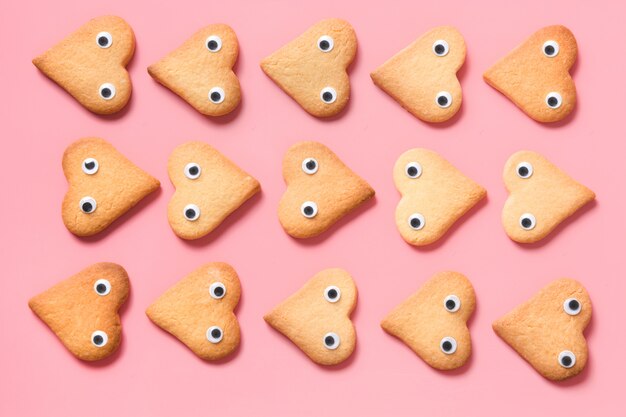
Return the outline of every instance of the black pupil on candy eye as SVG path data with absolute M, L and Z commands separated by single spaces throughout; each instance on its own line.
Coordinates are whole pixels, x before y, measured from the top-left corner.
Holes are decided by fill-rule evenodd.
M 215 102 L 219 101 L 221 98 L 221 94 L 218 92 L 212 92 L 211 95 L 211 100 Z
M 437 101 L 439 105 L 443 106 L 447 105 L 448 101 L 447 97 L 443 96 L 441 96 L 437 98 Z
M 442 345 L 443 350 L 446 352 L 450 351 L 452 348 L 452 343 L 449 341 L 444 341 Z
M 415 177 L 417 175 L 418 171 L 416 167 L 412 166 L 407 169 L 408 176 L 409 175 L 411 177 Z
M 95 344 L 99 346 L 103 343 L 104 340 L 102 336 L 100 335 L 95 335 L 93 339 L 94 344 Z
M 107 46 L 109 42 L 107 38 L 108 37 L 102 36 L 98 38 L 98 44 L 101 46 Z
M 570 366 L 572 363 L 572 358 L 569 356 L 563 356 L 561 360 L 561 363 L 565 366 Z
M 532 222 L 529 218 L 525 218 L 521 220 L 523 221 L 521 222 L 523 227 L 527 228 L 531 227 L 532 223 Z
M 197 166 L 193 166 L 189 168 L 189 174 L 193 176 L 197 175 L 199 171 Z
M 446 301 L 446 307 L 450 310 L 454 309 L 456 307 L 456 303 L 455 301 L 450 299 Z
M 328 296 L 330 299 L 334 299 L 337 298 L 338 294 L 336 289 L 330 289 L 328 292 Z
M 555 97 L 550 97 L 548 100 L 548 102 L 549 106 L 554 107 L 558 104 L 558 99 Z
M 191 218 L 195 217 L 196 213 L 194 209 L 187 209 L 185 212 L 185 214 L 187 218 Z
M 88 213 L 92 211 L 93 207 L 93 205 L 89 202 L 84 202 L 82 206 L 83 210 Z
M 218 329 L 213 329 L 211 332 L 211 336 L 216 339 L 220 337 L 221 335 L 221 331 Z
M 328 102 L 332 100 L 333 96 L 331 92 L 324 92 L 322 96 L 323 100 L 326 102 Z
M 547 45 L 544 50 L 544 51 L 548 56 L 552 56 L 555 52 L 555 50 L 554 46 L 550 45 Z
M 101 92 L 101 93 L 104 98 L 108 98 L 110 97 L 112 92 L 111 91 L 109 88 L 103 88 Z
M 328 49 L 329 49 L 330 45 L 328 41 L 326 40 L 322 40 L 319 44 L 320 48 L 325 51 Z
M 102 294 L 106 292 L 106 285 L 102 283 L 101 283 L 97 285 L 96 289 L 99 294 Z
M 310 206 L 306 206 L 304 209 L 304 213 L 307 215 L 312 215 L 314 211 L 313 209 L 314 208 Z
M 333 336 L 326 336 L 324 340 L 325 345 L 327 346 L 331 346 L 333 345 L 335 341 Z
M 90 162 L 86 162 L 85 164 L 85 168 L 89 170 L 92 170 L 95 166 L 95 162 L 91 161 Z
M 435 47 L 435 52 L 439 55 L 443 54 L 445 51 L 445 47 L 441 44 L 437 44 Z
M 221 297 L 224 293 L 224 289 L 221 287 L 215 287 L 214 292 L 214 293 L 217 297 Z
M 311 170 L 315 169 L 316 165 L 315 161 L 311 160 L 308 160 L 305 165 L 307 169 Z
M 210 40 L 207 44 L 209 50 L 213 51 L 217 49 L 218 45 L 217 41 L 213 40 Z
M 411 226 L 415 228 L 419 227 L 421 224 L 421 223 L 420 219 L 416 218 L 414 218 L 410 220 L 410 222 Z
M 518 169 L 519 176 L 526 177 L 529 173 L 529 169 L 527 167 L 523 166 Z
M 580 306 L 580 303 L 576 300 L 571 300 L 568 305 L 569 305 L 569 308 L 574 311 L 578 310 Z

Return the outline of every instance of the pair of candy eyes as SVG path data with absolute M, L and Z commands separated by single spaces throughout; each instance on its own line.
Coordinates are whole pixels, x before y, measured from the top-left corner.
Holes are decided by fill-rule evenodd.
M 333 332 L 329 332 L 324 335 L 323 340 L 323 344 L 325 348 L 330 350 L 334 350 L 338 348 L 341 342 L 340 336 Z M 331 303 L 336 303 L 340 300 L 341 296 L 341 290 L 336 286 L 331 285 L 326 287 L 324 291 L 324 296 L 325 300 Z
M 102 49 L 106 49 L 110 48 L 113 43 L 113 39 L 111 33 L 104 31 L 100 32 L 96 35 L 96 45 Z M 102 99 L 106 100 L 110 100 L 114 98 L 116 94 L 116 89 L 114 85 L 110 83 L 104 83 L 99 86 L 99 94 Z
M 529 162 L 523 161 L 517 165 L 516 169 L 516 173 L 518 177 L 522 179 L 526 179 L 530 178 L 534 174 L 534 170 L 533 166 Z M 519 219 L 519 224 L 521 228 L 528 231 L 534 229 L 536 226 L 536 220 L 535 216 L 531 213 L 523 213 Z

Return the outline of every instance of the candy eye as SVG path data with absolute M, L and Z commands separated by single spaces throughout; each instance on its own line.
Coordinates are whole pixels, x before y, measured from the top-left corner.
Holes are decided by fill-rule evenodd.
M 95 174 L 98 170 L 99 169 L 99 165 L 97 160 L 93 158 L 87 158 L 83 161 L 82 165 L 82 169 L 85 174 L 91 175 Z
M 196 179 L 200 176 L 201 172 L 201 167 L 196 163 L 191 163 L 187 164 L 184 169 L 184 175 L 188 178 L 193 180 Z
M 334 42 L 332 37 L 325 35 L 323 35 L 318 39 L 317 44 L 318 47 L 321 51 L 326 53 L 331 51 L 334 47 Z
M 444 306 L 447 311 L 452 313 L 456 312 L 460 309 L 461 305 L 461 302 L 458 296 L 454 295 L 448 295 L 444 300 Z
M 210 294 L 212 298 L 216 299 L 220 299 L 224 297 L 226 293 L 226 288 L 223 283 L 219 282 L 214 282 L 210 287 Z
M 448 355 L 450 355 L 456 352 L 457 348 L 457 344 L 456 340 L 452 337 L 444 337 L 440 342 L 440 348 L 442 352 Z
M 79 207 L 82 212 L 87 214 L 91 214 L 95 211 L 97 206 L 96 203 L 95 199 L 89 196 L 82 198 L 79 203 Z
M 559 52 L 559 45 L 556 41 L 550 40 L 544 43 L 542 47 L 542 52 L 543 50 L 544 55 L 551 58 L 557 56 Z
M 327 301 L 333 303 L 335 303 L 339 301 L 341 297 L 341 290 L 336 286 L 329 286 L 325 288 L 324 292 L 324 296 Z
M 424 216 L 419 213 L 414 213 L 409 217 L 408 222 L 409 226 L 414 230 L 421 230 L 424 226 L 425 225 L 425 221 Z
M 318 170 L 319 166 L 317 160 L 313 158 L 307 158 L 303 160 L 302 165 L 302 169 L 305 173 L 310 175 L 315 174 Z
M 110 83 L 103 83 L 99 88 L 99 93 L 101 98 L 105 100 L 110 100 L 114 98 L 116 94 L 116 89 L 114 85 Z
M 112 37 L 110 33 L 105 31 L 98 33 L 96 37 L 96 42 L 99 47 L 105 49 L 109 48 L 112 44 Z
M 98 279 L 94 284 L 94 290 L 97 294 L 101 296 L 105 296 L 109 294 L 111 290 L 111 285 L 109 281 L 105 279 Z
M 526 162 L 521 162 L 517 165 L 516 169 L 517 175 L 521 178 L 526 179 L 532 176 L 533 172 L 534 172 L 533 167 L 530 163 Z
M 564 311 L 569 315 L 573 315 L 571 316 L 577 315 L 581 312 L 582 306 L 580 302 L 575 298 L 568 298 L 568 299 L 564 301 L 563 306 Z
M 209 90 L 208 96 L 210 101 L 215 104 L 219 104 L 223 102 L 225 98 L 225 93 L 223 89 L 219 87 L 214 87 Z
M 449 44 L 444 40 L 436 40 L 433 44 L 432 49 L 434 54 L 440 57 L 442 57 L 448 54 L 449 50 Z
M 421 165 L 417 162 L 411 162 L 406 165 L 405 170 L 406 175 L 410 178 L 413 179 L 420 177 L 422 173 L 422 169 Z
M 452 103 L 452 97 L 450 93 L 445 91 L 442 91 L 437 94 L 435 101 L 437 105 L 441 108 L 449 108 Z
M 316 216 L 318 212 L 318 208 L 316 203 L 311 201 L 307 201 L 301 205 L 301 212 L 304 217 L 308 218 L 312 218 Z
M 574 353 L 570 351 L 565 350 L 565 351 L 560 352 L 558 357 L 558 361 L 561 366 L 565 368 L 571 368 L 575 365 L 576 361 L 576 357 Z
M 212 326 L 207 329 L 206 333 L 206 337 L 208 341 L 214 344 L 216 344 L 222 341 L 223 337 L 223 333 L 222 329 L 218 326 Z
M 198 219 L 200 215 L 200 209 L 197 205 L 193 204 L 189 204 L 184 207 L 183 212 L 184 217 L 189 221 L 194 221 Z
M 536 224 L 536 219 L 534 215 L 530 213 L 525 213 L 520 216 L 519 223 L 521 227 L 525 230 L 531 230 L 535 228 Z
M 324 336 L 323 341 L 325 347 L 330 350 L 334 350 L 338 348 L 340 344 L 340 336 L 333 332 L 329 332 Z
M 207 38 L 205 45 L 208 50 L 212 52 L 218 52 L 222 47 L 222 41 L 220 37 L 215 35 L 212 35 Z
M 108 337 L 106 333 L 102 331 L 98 330 L 92 333 L 91 337 L 91 341 L 93 345 L 100 348 L 101 347 L 105 346 L 108 342 Z
M 320 95 L 321 100 L 326 104 L 330 104 L 335 102 L 337 98 L 337 94 L 335 89 L 331 87 L 326 87 L 321 90 Z
M 557 92 L 551 92 L 547 94 L 545 101 L 547 106 L 552 109 L 556 109 L 560 107 L 562 104 L 562 96 Z

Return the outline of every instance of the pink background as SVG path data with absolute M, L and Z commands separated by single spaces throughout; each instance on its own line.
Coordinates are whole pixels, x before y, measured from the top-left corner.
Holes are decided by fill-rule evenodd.
M 363 1 L 202 1 L 151 2 L 62 0 L 47 2 L 24 1 L 3 2 L 0 8 L 0 47 L 2 76 L 0 178 L 3 195 L 0 205 L 2 273 L 0 295 L 0 414 L 4 416 L 153 415 L 210 416 L 379 415 L 446 416 L 527 415 L 608 416 L 623 413 L 623 378 L 626 367 L 624 248 L 626 201 L 624 98 L 626 73 L 624 7 L 617 1 L 526 1 L 513 6 L 501 1 L 383 2 L 367 8 Z M 559 385 L 543 379 L 492 332 L 490 323 L 554 279 L 564 276 L 578 279 L 587 287 L 594 304 L 594 317 L 587 331 L 591 358 L 583 375 Z M 30 60 L 91 18 L 104 14 L 119 14 L 134 27 L 138 48 L 129 69 L 135 89 L 129 107 L 118 116 L 107 118 L 92 115 L 36 70 Z M 121 263 L 131 275 L 132 294 L 123 312 L 124 342 L 113 359 L 94 365 L 76 360 L 27 307 L 27 299 L 97 260 Z M 84 136 L 101 136 L 162 182 L 162 189 L 97 238 L 79 240 L 64 229 L 59 209 L 67 185 L 60 166 L 64 147 Z M 231 263 L 240 274 L 244 293 L 238 312 L 243 332 L 242 347 L 228 362 L 206 363 L 148 321 L 143 310 L 162 292 L 202 263 L 219 260 Z M 284 150 L 299 140 L 320 140 L 375 187 L 377 198 L 321 238 L 301 242 L 288 237 L 277 222 L 276 207 L 284 188 L 280 166 Z M 351 69 L 352 99 L 343 115 L 331 121 L 311 118 L 260 71 L 259 60 L 321 19 L 333 16 L 347 18 L 355 27 L 359 41 L 359 54 Z M 479 302 L 470 326 L 475 352 L 466 368 L 448 374 L 435 371 L 378 327 L 382 317 L 434 273 L 446 269 L 459 270 L 473 281 Z M 580 99 L 575 112 L 567 122 L 549 126 L 535 123 L 482 81 L 481 72 L 536 30 L 554 22 L 567 25 L 579 40 L 579 59 L 573 71 Z M 190 243 L 177 239 L 167 224 L 166 207 L 173 190 L 166 173 L 166 160 L 174 147 L 188 140 L 204 140 L 218 148 L 259 179 L 264 190 L 208 238 Z M 439 244 L 421 251 L 404 243 L 394 225 L 394 209 L 399 197 L 390 174 L 397 156 L 413 146 L 434 149 L 489 190 L 488 201 L 472 212 Z M 409 115 L 370 81 L 368 73 L 425 31 L 440 24 L 457 25 L 467 41 L 469 56 L 460 74 L 465 100 L 458 118 L 442 126 L 427 125 Z M 358 334 L 358 347 L 351 360 L 334 370 L 316 366 L 286 339 L 263 323 L 262 315 L 321 269 L 336 266 L 349 270 L 359 286 L 359 304 L 353 316 Z M 500 211 L 507 196 L 500 175 L 507 156 L 520 149 L 537 150 L 596 192 L 598 200 L 542 244 L 521 247 L 508 239 L 500 225 Z M 241 53 L 237 67 L 244 95 L 239 111 L 221 120 L 206 119 L 148 76 L 146 67 L 179 45 L 197 29 L 215 21 L 231 24 L 240 39 Z

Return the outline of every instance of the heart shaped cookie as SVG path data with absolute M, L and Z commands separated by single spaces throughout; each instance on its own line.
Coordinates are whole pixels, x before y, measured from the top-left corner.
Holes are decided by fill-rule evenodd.
M 133 56 L 135 48 L 134 32 L 127 22 L 117 16 L 104 16 L 93 19 L 56 45 L 33 60 L 33 64 L 47 76 L 63 88 L 88 110 L 98 114 L 110 114 L 120 111 L 130 99 L 132 87 L 129 75 L 125 67 Z
M 63 170 L 69 185 L 62 206 L 62 215 L 63 221 L 68 230 L 78 236 L 89 236 L 99 233 L 134 206 L 147 195 L 159 188 L 160 182 L 136 166 L 114 148 L 111 144 L 100 138 L 84 138 L 73 143 L 65 151 L 62 162 Z
M 583 371 L 588 358 L 587 344 L 583 333 L 591 319 L 592 309 L 590 297 L 584 287 L 575 280 L 563 278 L 552 282 L 533 297 L 493 323 L 494 332 L 507 343 L 545 378 L 557 381 L 572 377 Z
M 169 176 L 176 190 L 168 206 L 168 219 L 171 226 L 176 235 L 184 239 L 197 239 L 206 235 L 216 228 L 229 215 L 260 190 L 260 183 L 236 165 L 214 148 L 203 142 L 189 142 L 177 147 L 170 156 L 168 164 L 168 170 Z
M 264 73 L 309 113 L 317 117 L 328 117 L 340 113 L 348 102 L 350 94 L 350 85 L 347 70 L 356 56 L 357 42 L 355 31 L 349 23 L 340 19 L 327 19 L 317 23 L 297 38 L 262 60 L 261 67 Z
M 450 370 L 458 368 L 465 364 L 471 355 L 471 340 L 467 322 L 474 311 L 476 302 L 473 286 L 465 276 L 456 272 L 440 272 L 430 279 L 416 292 L 390 312 L 382 322 L 381 327 L 388 333 L 400 339 L 406 344 L 431 367 L 441 370 Z
M 157 81 L 175 93 L 187 102 L 199 112 L 208 116 L 221 116 L 231 112 L 240 104 L 241 96 L 239 80 L 233 71 L 233 67 L 237 61 L 239 49 L 237 37 L 232 28 L 224 24 L 212 24 L 198 31 L 178 48 L 154 64 L 148 67 L 148 73 Z
M 562 222 L 588 203 L 595 199 L 595 193 L 574 180 L 538 153 L 530 151 L 521 151 L 512 155 L 507 162 L 504 169 L 503 177 L 505 185 L 510 194 L 504 206 L 502 214 L 502 222 L 507 235 L 513 240 L 520 243 L 532 243 L 541 240 L 557 227 Z
M 113 263 L 96 263 L 29 300 L 29 307 L 58 337 L 68 350 L 78 358 L 87 361 L 93 361 L 106 358 L 116 351 L 121 341 L 122 329 L 118 311 L 129 295 L 130 285 L 127 273 L 121 266 Z
M 425 149 L 416 148 L 404 152 L 398 159 L 394 167 L 393 175 L 395 184 L 402 197 L 396 208 L 396 225 L 402 237 L 407 243 L 417 246 L 422 246 L 430 244 L 440 239 L 455 222 L 486 196 L 486 190 L 481 186 L 466 176 L 436 152 Z
M 456 74 L 464 63 L 466 54 L 466 47 L 464 39 L 456 28 L 449 26 L 441 26 L 430 30 L 370 74 L 374 83 L 392 97 L 404 108 L 416 117 L 424 121 L 434 123 L 443 122 L 453 117 L 459 111 L 462 101 L 462 89 Z
M 560 25 L 542 28 L 484 73 L 483 77 L 486 82 L 506 96 L 531 118 L 539 122 L 554 122 L 562 120 L 572 112 L 576 103 L 576 88 L 569 72 L 577 57 L 577 42 L 570 30 Z
M 317 142 L 301 142 L 292 146 L 287 152 L 283 160 L 283 176 L 287 185 L 287 189 L 279 204 L 278 214 L 281 225 L 288 234 L 296 238 L 307 238 L 316 236 L 325 231 L 341 218 L 374 195 L 374 191 L 367 183 L 348 168 L 328 147 Z
M 345 270 L 335 268 L 321 271 L 306 283 L 303 287 L 264 316 L 264 320 L 275 329 L 287 337 L 307 355 L 314 362 L 321 365 L 335 365 L 344 361 L 353 353 L 356 343 L 356 332 L 349 317 L 357 304 L 357 288 L 351 276 Z
M 229 264 L 216 262 L 207 264 L 199 268 L 177 283 L 158 298 L 145 312 L 151 321 L 181 341 L 198 356 L 205 360 L 217 360 L 229 355 L 240 345 L 240 327 L 234 312 L 241 295 L 240 281 L 235 270 Z

